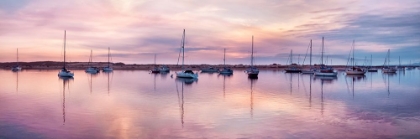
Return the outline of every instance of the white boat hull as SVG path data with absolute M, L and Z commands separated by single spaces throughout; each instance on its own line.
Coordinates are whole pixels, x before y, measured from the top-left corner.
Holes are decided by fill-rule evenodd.
M 178 72 L 177 75 L 178 78 L 198 78 L 198 74 L 186 73 L 182 72 Z

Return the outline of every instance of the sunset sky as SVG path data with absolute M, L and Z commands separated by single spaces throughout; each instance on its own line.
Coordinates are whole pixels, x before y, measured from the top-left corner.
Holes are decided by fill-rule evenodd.
M 223 48 L 227 49 L 227 64 L 250 64 L 251 38 L 254 35 L 254 52 L 256 64 L 270 64 L 275 63 L 286 64 L 291 49 L 296 56 L 293 61 L 297 62 L 299 53 L 301 63 L 312 38 L 313 42 L 313 63 L 320 63 L 321 39 L 324 35 L 326 53 L 334 64 L 346 64 L 353 41 L 356 40 L 356 58 L 359 65 L 363 64 L 363 59 L 372 55 L 374 64 L 383 65 L 387 50 L 391 49 L 391 63 L 397 64 L 400 55 L 402 64 L 420 62 L 420 0 L 405 0 L 401 1 L 389 0 L 320 0 L 316 1 L 298 0 L 293 1 L 285 0 L 263 0 L 255 1 L 233 0 L 210 0 L 206 1 L 192 0 L 51 0 L 0 0 L 0 62 L 10 62 L 16 60 L 16 49 L 19 48 L 19 61 L 62 61 L 64 30 L 67 30 L 67 57 L 69 61 L 89 61 L 90 50 L 93 50 L 93 61 L 106 61 L 108 46 L 111 50 L 113 62 L 135 63 L 140 64 L 153 63 L 154 54 L 157 54 L 157 63 L 176 64 L 182 36 L 182 31 L 186 28 L 186 64 L 216 64 L 223 63 Z

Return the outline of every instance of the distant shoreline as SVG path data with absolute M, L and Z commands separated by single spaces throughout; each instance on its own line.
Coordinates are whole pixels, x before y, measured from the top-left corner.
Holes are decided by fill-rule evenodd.
M 164 64 L 156 64 L 158 65 L 150 64 L 125 64 L 120 62 L 118 63 L 112 63 L 111 66 L 116 70 L 149 70 L 156 66 L 165 65 L 169 67 L 173 70 L 178 70 L 182 68 L 181 65 L 169 64 L 168 65 Z M 19 62 L 19 65 L 24 69 L 60 69 L 64 66 L 62 62 L 48 61 L 39 61 L 35 62 Z M 189 64 L 184 67 L 190 68 L 194 70 L 200 70 L 201 68 L 212 67 L 218 68 L 222 68 L 225 66 L 222 64 Z M 89 66 L 89 62 L 67 62 L 65 66 L 69 69 L 85 69 Z M 253 65 L 256 67 L 262 69 L 284 69 L 288 67 L 288 65 L 274 64 L 268 65 Z M 11 69 L 17 62 L 4 62 L 0 64 L 0 69 Z M 225 65 L 228 67 L 234 69 L 246 69 L 251 65 L 236 64 L 234 65 Z M 98 67 L 100 68 L 108 66 L 108 62 L 92 62 L 92 66 Z M 331 66 L 337 69 L 344 69 L 347 67 L 344 65 L 333 65 Z M 303 65 L 303 68 L 309 68 L 309 65 Z M 373 66 L 376 68 L 381 68 L 384 66 Z

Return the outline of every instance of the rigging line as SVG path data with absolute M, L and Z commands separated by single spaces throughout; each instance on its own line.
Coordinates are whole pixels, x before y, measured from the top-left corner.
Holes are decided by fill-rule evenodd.
M 306 52 L 304 59 L 302 63 L 303 66 L 306 59 L 309 49 L 310 45 L 310 44 L 309 42 Z
M 350 58 L 352 51 L 350 51 L 349 54 L 346 65 L 347 68 L 350 60 Z

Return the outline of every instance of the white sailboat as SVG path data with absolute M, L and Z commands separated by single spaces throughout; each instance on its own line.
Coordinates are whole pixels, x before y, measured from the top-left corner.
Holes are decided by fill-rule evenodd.
M 110 52 L 110 48 L 108 46 L 108 66 L 103 68 L 103 70 L 102 68 L 103 72 L 112 72 L 113 70 L 113 68 L 109 65 L 111 65 L 110 60 L 110 54 L 111 56 Z
M 359 67 L 356 67 L 355 64 L 355 56 L 354 58 L 355 44 L 354 46 L 355 41 L 353 39 L 352 52 L 352 56 L 351 60 L 352 62 L 352 67 L 346 70 L 346 75 L 364 75 L 366 72 Z
M 185 69 L 184 66 L 184 53 L 185 37 L 185 28 L 183 32 L 182 43 L 182 47 L 181 45 L 182 53 L 182 71 L 180 72 L 175 73 L 177 74 L 177 78 L 198 78 L 198 74 L 194 73 L 191 69 Z
M 396 73 L 397 69 L 395 67 L 391 67 L 389 66 L 390 60 L 390 49 L 388 49 L 387 57 L 385 59 L 384 66 L 382 70 L 383 73 Z
M 19 65 L 18 60 L 18 49 L 17 47 L 17 51 L 16 55 L 17 53 L 16 61 L 16 65 L 12 67 L 12 71 L 20 71 L 22 69 Z
M 317 71 L 312 67 L 312 40 L 310 40 L 310 65 L 309 63 L 310 68 L 306 70 L 302 70 L 302 72 L 300 73 L 305 74 L 313 74 Z
M 64 59 L 63 64 L 64 64 L 63 68 L 59 71 L 58 76 L 63 77 L 73 77 L 74 75 L 75 74 L 70 71 L 66 69 L 66 30 L 64 33 Z
M 223 58 L 224 62 L 224 67 L 219 73 L 224 75 L 228 75 L 233 74 L 233 70 L 227 67 L 226 66 L 226 56 L 225 55 L 226 51 L 226 47 L 224 50 L 224 60 Z
M 329 67 L 322 63 L 325 61 L 323 60 L 324 52 L 324 37 L 322 37 L 322 45 L 321 60 L 321 65 L 320 69 L 316 72 L 313 74 L 316 76 L 321 76 L 332 77 L 336 77 L 337 75 L 337 71 L 336 73 L 332 67 Z
M 91 52 L 89 62 L 89 67 L 85 70 L 87 73 L 91 73 L 94 74 L 99 73 L 100 70 L 98 70 L 100 69 L 91 65 L 93 60 L 92 57 L 92 49 Z
M 245 71 L 248 75 L 249 78 L 258 78 L 259 70 L 259 68 L 258 70 L 255 66 L 254 68 L 253 61 L 254 63 L 253 50 L 253 35 L 252 38 L 252 43 L 251 58 L 251 66 Z

